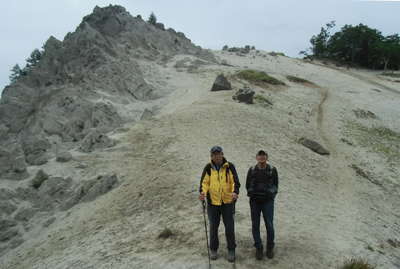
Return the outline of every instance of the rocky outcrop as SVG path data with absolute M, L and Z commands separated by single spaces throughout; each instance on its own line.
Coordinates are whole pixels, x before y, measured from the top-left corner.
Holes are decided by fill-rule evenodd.
M 24 152 L 22 148 L 21 144 L 19 144 L 17 140 L 13 139 L 6 140 L 0 141 L 0 178 L 7 179 L 22 179 L 27 177 L 28 175 L 26 171 L 27 164 L 26 164 Z
M 62 41 L 50 36 L 44 45 L 39 62 L 30 67 L 26 75 L 21 76 L 13 83 L 5 88 L 0 99 L 0 179 L 22 179 L 28 176 L 26 168 L 29 165 L 43 165 L 51 158 L 55 157 L 60 144 L 67 144 L 65 151 L 77 146 L 85 139 L 84 151 L 91 151 L 93 144 L 89 134 L 94 129 L 103 134 L 111 131 L 128 121 L 139 120 L 146 107 L 142 105 L 137 109 L 131 109 L 137 104 L 156 99 L 166 94 L 155 85 L 151 84 L 141 66 L 140 61 L 145 60 L 156 61 L 162 63 L 178 54 L 190 55 L 205 62 L 216 62 L 213 54 L 192 43 L 185 35 L 170 28 L 166 30 L 162 22 L 155 25 L 146 22 L 140 17 L 133 17 L 123 7 L 111 5 L 103 8 L 95 7 L 92 14 L 85 17 L 73 33 L 68 33 Z M 124 111 L 134 111 L 129 114 Z M 104 141 L 99 144 L 109 143 Z
M 115 141 L 111 139 L 105 134 L 98 131 L 98 130 L 95 129 L 89 133 L 83 140 L 80 147 L 79 148 L 80 151 L 85 152 L 87 153 L 97 149 L 102 149 L 114 146 L 115 145 Z

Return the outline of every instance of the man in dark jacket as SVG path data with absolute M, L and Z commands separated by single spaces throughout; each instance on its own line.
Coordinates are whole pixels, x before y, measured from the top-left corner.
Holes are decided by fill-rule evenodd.
M 235 262 L 235 247 L 236 249 L 234 226 L 234 217 L 235 203 L 238 198 L 240 185 L 238 176 L 235 167 L 232 163 L 227 161 L 224 157 L 223 151 L 220 146 L 215 146 L 211 148 L 211 161 L 204 167 L 200 183 L 200 194 L 199 199 L 203 201 L 207 198 L 207 208 L 210 230 L 210 241 L 211 259 L 215 260 L 218 256 L 217 252 L 219 245 L 218 232 L 221 216 L 224 224 L 228 250 L 228 262 Z
M 278 173 L 276 168 L 267 162 L 268 158 L 268 154 L 265 151 L 261 150 L 256 155 L 257 164 L 249 169 L 247 175 L 246 184 L 247 194 L 250 198 L 250 203 L 252 226 L 252 232 L 254 241 L 254 245 L 256 249 L 256 259 L 262 259 L 263 255 L 263 246 L 260 234 L 260 217 L 262 213 L 267 232 L 267 246 L 266 255 L 269 259 L 273 258 L 274 238 L 274 228 L 273 224 L 274 206 L 274 199 L 278 190 Z

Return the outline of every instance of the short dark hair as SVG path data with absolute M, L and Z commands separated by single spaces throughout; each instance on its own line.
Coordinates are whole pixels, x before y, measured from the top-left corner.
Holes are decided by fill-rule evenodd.
M 266 156 L 268 159 L 268 153 L 263 150 L 259 150 L 257 153 L 257 156 Z

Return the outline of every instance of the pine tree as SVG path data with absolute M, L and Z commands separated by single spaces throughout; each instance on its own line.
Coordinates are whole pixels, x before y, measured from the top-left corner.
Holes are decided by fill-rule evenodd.
M 11 75 L 9 77 L 11 83 L 12 83 L 16 82 L 21 75 L 22 75 L 22 71 L 19 65 L 17 63 L 11 70 Z
M 154 13 L 152 12 L 149 17 L 147 22 L 154 25 L 157 23 L 157 19 Z
M 42 56 L 42 54 L 38 49 L 34 49 L 36 50 L 33 50 L 29 58 L 27 60 L 26 58 L 27 64 L 28 67 L 32 66 L 36 66 L 36 65 L 40 60 Z

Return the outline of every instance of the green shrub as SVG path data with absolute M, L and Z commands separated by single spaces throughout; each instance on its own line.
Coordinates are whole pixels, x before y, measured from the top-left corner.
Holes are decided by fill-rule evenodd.
M 376 268 L 376 267 L 361 259 L 357 259 L 353 258 L 344 263 L 341 267 L 338 268 L 343 269 L 372 269 Z
M 346 121 L 345 124 L 346 129 L 345 133 L 349 135 L 355 139 L 360 145 L 368 148 L 386 157 L 389 163 L 397 163 L 400 159 L 400 133 L 383 126 L 375 126 L 369 127 L 357 122 L 353 121 Z
M 260 86 L 264 86 L 265 84 L 280 85 L 285 85 L 285 83 L 275 78 L 270 76 L 264 72 L 262 71 L 252 70 L 248 69 L 250 70 L 242 70 L 235 75 L 239 78 L 247 80 L 247 81 L 255 84 Z
M 273 52 L 268 53 L 269 55 L 274 56 L 285 56 L 285 54 L 281 52 L 277 52 L 271 51 Z
M 400 73 L 387 72 L 383 72 L 382 74 L 381 72 L 381 75 L 386 76 L 397 78 L 400 78 Z
M 305 79 L 294 76 L 289 75 L 285 77 L 287 78 L 287 79 L 292 82 L 299 83 L 308 83 L 313 84 L 313 83 Z
M 254 101 L 257 103 L 259 103 L 267 105 L 273 105 L 273 103 L 268 99 L 262 95 L 261 95 L 258 94 L 254 96 Z

